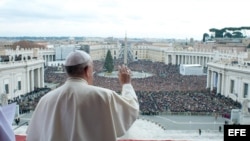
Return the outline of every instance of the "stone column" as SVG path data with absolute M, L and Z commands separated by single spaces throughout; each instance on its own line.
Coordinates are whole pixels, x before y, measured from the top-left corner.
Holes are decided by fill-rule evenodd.
M 204 66 L 204 57 L 202 55 L 200 62 L 201 60 L 201 66 Z
M 176 55 L 178 56 L 178 64 L 177 65 L 181 64 L 180 63 L 180 55 Z
M 225 96 L 226 96 L 224 89 L 225 82 L 224 78 L 225 79 L 224 73 L 221 73 L 221 94 Z
M 210 88 L 211 78 L 211 70 L 207 70 L 207 84 L 206 88 Z
M 44 87 L 44 67 L 41 67 L 40 70 L 40 79 L 41 77 L 40 82 L 40 87 Z
M 180 63 L 185 64 L 185 57 L 186 56 L 182 55 L 182 62 Z
M 207 58 L 208 57 L 204 56 L 204 65 L 202 66 L 206 67 L 207 62 Z
M 210 86 L 210 91 L 214 90 L 213 89 L 214 81 L 214 71 L 211 71 L 211 75 L 210 79 L 211 77 Z
M 26 81 L 26 86 L 27 92 L 30 92 L 30 81 L 31 83 L 30 78 L 30 70 L 29 72 L 28 68 L 26 68 L 26 79 L 25 83 Z
M 173 54 L 172 59 L 172 63 L 174 66 L 177 62 L 176 61 L 176 56 L 177 55 Z
M 30 87 L 31 89 L 29 90 L 33 91 L 34 89 L 34 69 L 31 70 L 31 74 L 30 85 L 31 83 Z
M 218 74 L 217 87 L 217 93 L 221 93 L 221 74 L 219 72 Z
M 191 57 L 192 56 L 188 55 L 188 64 L 191 64 Z
M 41 73 L 40 68 L 37 68 L 37 87 L 41 87 Z
M 48 55 L 45 55 L 45 65 L 48 66 L 48 62 L 47 64 L 48 60 Z
M 237 100 L 240 101 L 238 100 L 243 98 L 243 97 L 242 93 L 243 95 L 243 90 L 242 83 L 243 85 L 242 81 L 242 77 L 238 76 L 240 77 L 237 77 L 236 91 L 237 93 Z

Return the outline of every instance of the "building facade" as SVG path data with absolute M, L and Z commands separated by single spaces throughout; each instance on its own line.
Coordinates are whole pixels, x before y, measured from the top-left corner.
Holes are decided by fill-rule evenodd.
M 236 101 L 238 101 L 242 103 L 245 99 L 250 99 L 250 95 L 249 91 L 250 87 L 250 66 L 246 65 L 236 64 L 231 63 L 229 64 L 222 61 L 214 63 L 215 62 L 210 62 L 208 63 L 207 76 L 207 86 L 211 91 L 215 89 L 216 93 L 224 95 L 231 98 Z
M 166 64 L 180 65 L 183 64 L 200 64 L 203 68 L 207 70 L 207 86 L 211 91 L 216 89 L 216 93 L 231 97 L 235 100 L 241 101 L 246 98 L 250 99 L 249 93 L 250 77 L 250 66 L 246 65 L 249 61 L 249 51 L 236 52 L 231 50 L 222 50 L 199 48 L 176 48 L 169 44 L 165 46 L 157 44 L 145 44 L 126 44 L 129 48 L 132 54 L 131 56 L 134 61 L 141 60 L 150 60 L 154 62 L 162 62 Z M 0 62 L 0 85 L 1 93 L 9 94 L 8 99 L 31 91 L 36 87 L 44 87 L 44 66 L 48 66 L 50 62 L 56 61 L 56 55 L 64 59 L 67 54 L 64 53 L 66 52 L 57 54 L 56 52 L 66 50 L 67 45 L 64 45 L 63 48 L 58 47 L 47 49 L 26 49 L 14 50 L 6 49 L 1 51 L 0 55 L 10 56 L 23 55 L 22 60 L 16 61 Z M 122 45 L 118 43 L 103 44 L 99 43 L 89 44 L 89 52 L 93 59 L 94 60 L 104 60 L 109 49 L 113 58 L 117 59 L 122 56 Z M 234 60 L 238 64 L 230 65 Z M 79 45 L 74 45 L 77 50 Z M 70 50 L 72 50 L 72 43 L 70 46 Z M 223 61 L 229 63 L 222 63 Z M 26 58 L 32 58 L 29 60 Z
M 6 94 L 9 100 L 13 98 L 32 91 L 37 87 L 44 87 L 44 60 L 40 59 L 32 59 L 30 60 L 13 61 L 5 62 L 1 62 L 0 65 L 0 93 L 2 94 Z

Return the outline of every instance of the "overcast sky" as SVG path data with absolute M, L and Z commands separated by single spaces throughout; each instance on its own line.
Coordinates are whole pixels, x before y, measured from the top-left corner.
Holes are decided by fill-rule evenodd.
M 209 28 L 216 28 L 250 26 L 249 9 L 249 0 L 0 0 L 0 36 L 86 36 L 115 37 L 124 37 L 126 32 L 128 37 L 149 38 L 179 38 L 183 39 L 190 38 L 201 40 L 203 33 L 210 33 Z

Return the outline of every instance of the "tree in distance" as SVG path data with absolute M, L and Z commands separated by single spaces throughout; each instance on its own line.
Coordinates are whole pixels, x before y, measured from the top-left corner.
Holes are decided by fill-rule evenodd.
M 104 65 L 103 69 L 104 67 L 105 72 L 112 73 L 114 69 L 114 65 L 113 60 L 111 53 L 111 52 L 109 49 L 107 53 L 105 60 Z

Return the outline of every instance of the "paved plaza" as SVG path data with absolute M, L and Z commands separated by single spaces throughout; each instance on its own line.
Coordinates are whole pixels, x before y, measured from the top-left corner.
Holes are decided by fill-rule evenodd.
M 134 78 L 145 78 L 153 76 L 154 74 L 149 73 L 145 72 L 132 71 L 131 74 L 133 79 Z M 112 73 L 109 73 L 103 72 L 96 74 L 101 77 L 116 78 L 118 78 L 118 71 L 113 71 Z
M 223 118 L 220 117 L 216 118 L 213 116 L 192 116 L 174 115 L 162 115 L 158 116 L 141 116 L 142 119 L 147 119 L 151 121 L 153 121 L 161 125 L 168 130 L 198 130 L 198 129 L 210 131 L 219 131 L 219 126 L 223 127 L 225 122 L 225 121 L 229 121 L 227 119 Z

